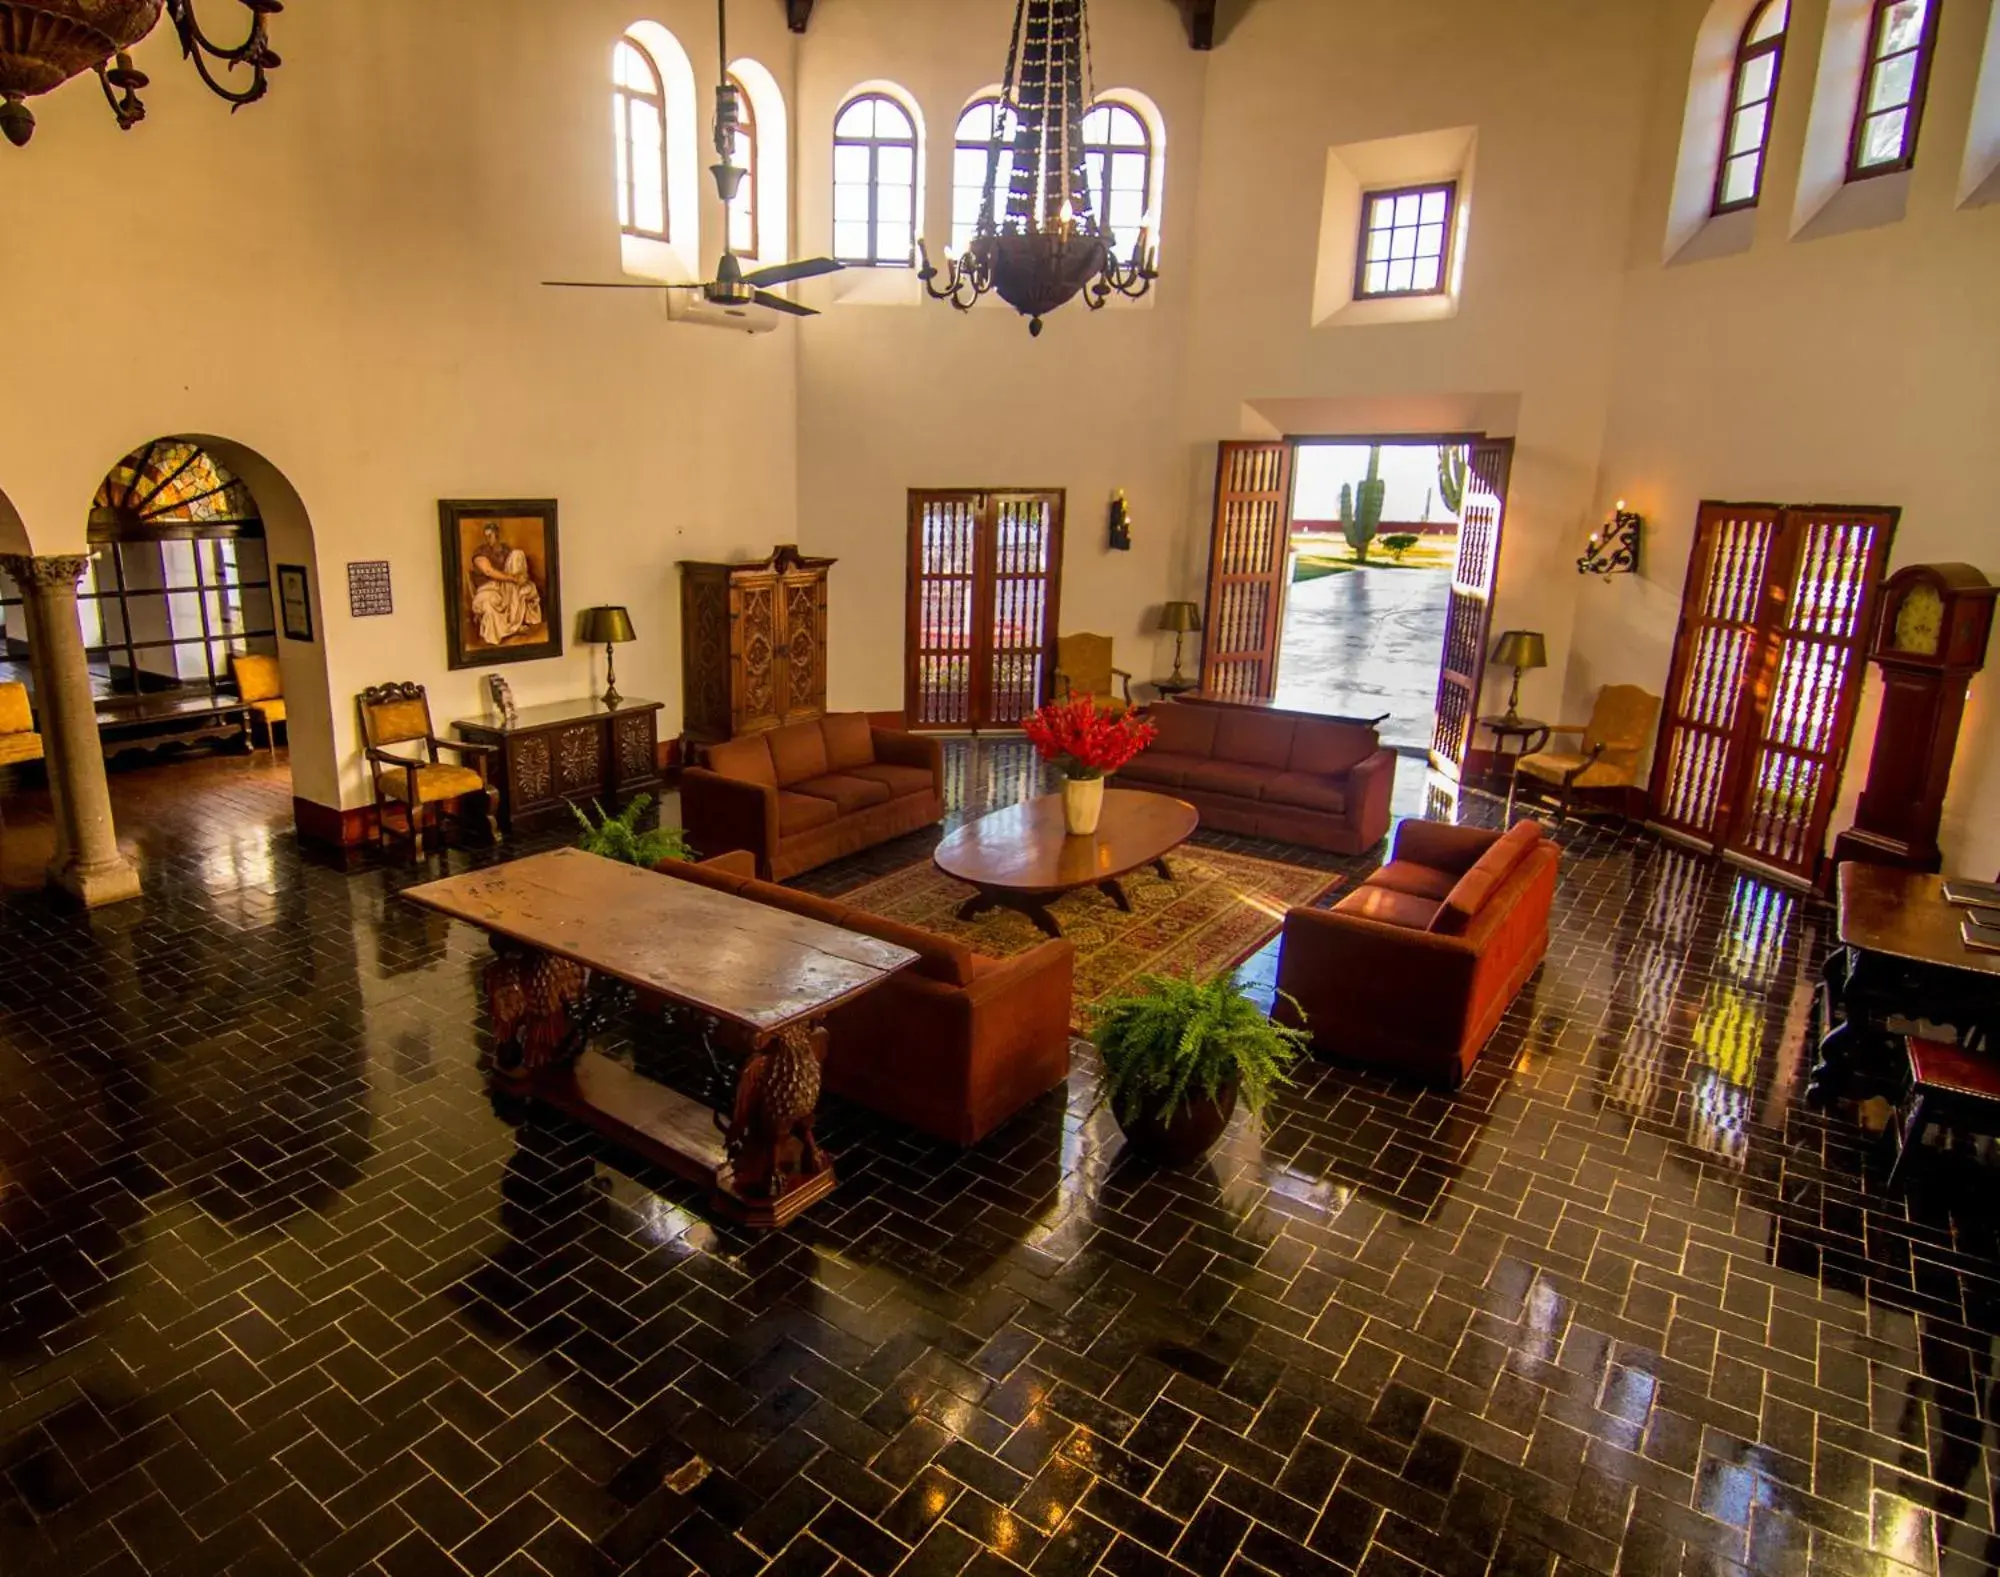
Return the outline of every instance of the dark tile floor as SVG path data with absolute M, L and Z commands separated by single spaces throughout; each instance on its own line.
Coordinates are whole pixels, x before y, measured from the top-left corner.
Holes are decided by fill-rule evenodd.
M 1993 1570 L 1993 1360 L 2000 1262 L 1982 1185 L 1926 1167 L 1908 1201 L 1882 1195 L 1884 1160 L 1847 1113 L 1821 1117 L 1800 1102 L 1806 986 L 1828 934 L 1824 907 L 1630 834 L 1570 827 L 1553 951 L 1458 1095 L 1317 1067 L 1256 1133 L 1240 1121 L 1205 1166 L 1164 1176 L 1126 1166 L 1084 1054 L 1069 1085 L 966 1154 L 835 1108 L 842 1185 L 790 1233 L 756 1239 L 706 1222 L 689 1189 L 627 1168 L 566 1122 L 496 1118 L 476 1070 L 480 938 L 396 902 L 407 870 L 337 872 L 299 857 L 282 770 L 221 759 L 117 776 L 123 823 L 147 862 L 144 901 L 84 918 L 13 890 L 0 914 L 0 1572 L 773 1573 L 1318 1573 L 1967 1573 Z M 952 752 L 960 811 L 1023 793 L 1035 769 L 1010 747 Z M 9 802 L 0 862 L 14 886 L 46 831 L 31 794 Z M 835 886 L 924 851 L 921 839 L 817 878 Z M 1406 762 L 1404 809 L 1429 798 Z

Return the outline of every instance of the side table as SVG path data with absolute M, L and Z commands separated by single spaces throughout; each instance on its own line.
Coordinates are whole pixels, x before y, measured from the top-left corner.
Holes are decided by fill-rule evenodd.
M 1494 760 L 1490 780 L 1496 787 L 1504 768 L 1507 791 L 1507 813 L 1511 817 L 1518 760 L 1524 755 L 1534 753 L 1546 744 L 1551 733 L 1551 726 L 1537 719 L 1494 714 L 1477 718 L 1478 726 L 1487 730 L 1494 736 Z M 1511 752 L 1506 747 L 1509 740 L 1515 741 Z
M 1176 678 L 1171 677 L 1149 681 L 1159 699 L 1173 699 L 1200 689 L 1200 680 L 1186 677 Z

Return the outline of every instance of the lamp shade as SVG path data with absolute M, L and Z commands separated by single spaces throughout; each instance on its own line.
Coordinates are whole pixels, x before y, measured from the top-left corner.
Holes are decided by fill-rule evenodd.
M 1196 603 L 1189 601 L 1171 601 L 1163 603 L 1156 628 L 1162 631 L 1180 634 L 1198 632 L 1202 629 L 1200 610 Z
M 1541 632 L 1522 630 L 1510 630 L 1502 633 L 1493 652 L 1493 662 L 1520 670 L 1537 669 L 1547 665 L 1544 636 Z
M 581 638 L 585 643 L 622 643 L 636 640 L 636 634 L 626 608 L 619 606 L 601 606 L 586 610 L 583 619 L 584 626 Z

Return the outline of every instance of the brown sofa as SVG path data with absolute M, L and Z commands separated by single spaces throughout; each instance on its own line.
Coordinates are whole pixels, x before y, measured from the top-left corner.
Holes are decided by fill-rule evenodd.
M 1155 742 L 1113 776 L 1113 786 L 1168 792 L 1195 805 L 1206 828 L 1308 845 L 1341 854 L 1359 854 L 1379 842 L 1388 831 L 1396 758 L 1366 724 L 1289 712 L 1161 701 L 1146 714 L 1159 732 Z
M 1069 941 L 1051 940 L 1007 959 L 984 958 L 954 941 L 813 895 L 754 879 L 751 856 L 741 851 L 698 864 L 669 861 L 657 867 L 663 874 L 729 892 L 914 950 L 920 961 L 830 1014 L 826 1087 L 859 1104 L 953 1143 L 971 1146 L 1027 1104 L 1067 1078 L 1074 953 Z
M 1502 1016 L 1546 953 L 1559 856 L 1535 822 L 1523 822 L 1503 833 L 1406 819 L 1399 827 L 1391 859 L 1331 910 L 1295 908 L 1286 915 L 1277 986 L 1298 1003 L 1318 1051 L 1453 1086 L 1462 1080 Z M 1281 995 L 1277 1015 L 1295 1022 L 1297 1017 Z
M 708 747 L 705 764 L 684 771 L 681 783 L 682 820 L 692 845 L 704 856 L 745 849 L 755 855 L 759 877 L 778 880 L 939 821 L 943 816 L 942 751 L 937 740 L 872 726 L 866 713 L 832 714 Z

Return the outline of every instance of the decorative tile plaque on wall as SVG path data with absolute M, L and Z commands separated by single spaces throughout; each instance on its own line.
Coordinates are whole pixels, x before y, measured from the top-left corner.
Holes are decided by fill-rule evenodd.
M 347 571 L 351 616 L 358 617 L 387 615 L 393 613 L 393 604 L 389 560 L 348 562 Z

